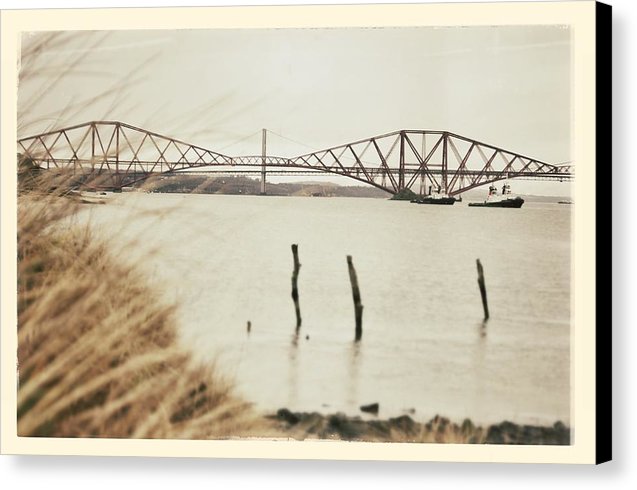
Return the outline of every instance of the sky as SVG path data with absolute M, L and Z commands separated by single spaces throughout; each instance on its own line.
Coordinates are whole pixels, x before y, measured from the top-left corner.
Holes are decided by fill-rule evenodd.
M 261 128 L 268 128 L 268 154 L 288 157 L 400 129 L 446 130 L 551 163 L 571 162 L 571 31 L 563 26 L 397 28 L 243 29 L 69 32 L 42 43 L 48 33 L 28 33 L 23 36 L 18 118 L 20 137 L 93 120 L 118 120 L 230 155 L 260 154 Z M 537 194 L 568 194 L 570 184 L 523 181 L 520 186 Z M 32 53 L 41 43 L 42 50 Z

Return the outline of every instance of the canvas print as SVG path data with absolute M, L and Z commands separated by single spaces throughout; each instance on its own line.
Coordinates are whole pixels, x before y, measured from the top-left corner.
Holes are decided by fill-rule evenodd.
M 17 433 L 22 437 L 212 440 L 341 441 L 561 446 L 573 444 L 572 327 L 574 199 L 572 29 L 567 25 L 535 25 L 112 30 L 29 31 L 20 35 L 17 135 L 18 191 L 18 348 Z

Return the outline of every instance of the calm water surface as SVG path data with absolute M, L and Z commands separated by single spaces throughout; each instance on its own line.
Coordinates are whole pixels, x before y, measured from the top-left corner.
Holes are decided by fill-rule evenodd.
M 121 194 L 108 205 L 90 207 L 91 221 L 121 247 L 121 258 L 140 261 L 156 287 L 178 303 L 182 340 L 203 359 L 213 361 L 237 386 L 238 392 L 269 412 L 284 406 L 296 410 L 358 414 L 358 406 L 378 401 L 382 418 L 410 412 L 415 419 L 427 420 L 437 413 L 459 420 L 467 416 L 480 423 L 509 421 L 537 423 L 570 422 L 570 206 L 526 203 L 521 210 L 470 208 L 464 202 L 451 206 L 430 206 L 374 199 L 155 194 Z M 354 312 L 346 259 L 351 254 L 358 274 L 364 308 L 362 342 L 354 344 Z M 299 337 L 294 336 L 295 318 L 291 297 L 292 243 L 299 243 L 300 262 L 299 289 L 303 323 Z M 484 264 L 491 319 L 482 327 L 482 307 L 476 279 L 476 257 Z M 251 321 L 253 331 L 246 333 L 246 321 Z

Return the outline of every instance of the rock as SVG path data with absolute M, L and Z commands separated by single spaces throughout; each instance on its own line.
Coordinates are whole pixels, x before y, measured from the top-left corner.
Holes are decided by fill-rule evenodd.
M 282 408 L 267 417 L 278 422 L 282 430 L 289 430 L 292 437 L 302 440 L 309 436 L 325 439 L 388 441 L 396 441 L 419 440 L 422 435 L 441 443 L 458 441 L 458 436 L 468 443 L 539 445 L 570 445 L 570 429 L 561 422 L 557 422 L 551 426 L 520 425 L 507 421 L 484 428 L 475 426 L 473 422 L 467 418 L 460 424 L 452 423 L 446 418 L 438 415 L 424 425 L 414 421 L 410 416 L 405 415 L 385 420 L 364 420 L 358 416 L 350 417 L 343 413 L 326 415 L 316 412 L 293 412 L 286 408 Z M 203 385 L 192 391 L 205 391 L 207 386 Z M 371 407 L 380 405 L 376 403 L 361 408 Z
M 375 436 L 383 438 L 388 438 L 390 435 L 391 429 L 388 421 L 372 420 L 368 422 L 368 426 L 372 429 Z
M 326 435 L 336 435 L 342 438 L 352 440 L 360 437 L 361 434 L 365 431 L 366 425 L 363 421 L 358 418 L 349 418 L 344 414 L 339 412 L 337 414 L 329 416 L 328 421 L 328 425 L 326 428 Z
M 520 432 L 520 427 L 514 423 L 507 421 L 505 421 L 500 424 L 500 429 L 503 435 L 504 443 L 511 444 L 518 444 L 521 439 L 517 436 Z
M 504 444 L 504 437 L 500 428 L 498 425 L 491 425 L 488 429 L 485 441 L 486 444 Z
M 449 424 L 449 419 L 442 417 L 441 417 L 438 422 L 438 427 L 437 429 L 439 433 L 440 433 L 444 432 Z
M 408 434 L 414 434 L 418 432 L 417 428 L 418 424 L 410 417 L 408 415 L 404 415 L 399 417 L 389 419 L 389 423 L 391 427 L 398 430 Z
M 471 436 L 467 441 L 468 444 L 475 444 L 479 443 L 479 439 L 478 437 L 474 435 L 475 436 Z
M 360 406 L 360 410 L 367 413 L 371 413 L 377 415 L 379 411 L 379 403 L 374 403 L 366 405 Z
M 553 426 L 554 430 L 558 431 L 559 432 L 564 431 L 568 431 L 568 429 L 561 421 L 557 421 Z
M 522 426 L 506 421 L 497 425 L 493 425 L 488 428 L 487 434 L 485 442 L 488 444 L 509 444 L 532 445 L 566 445 L 570 444 L 570 430 L 560 422 L 556 423 L 551 427 L 546 427 L 527 425 Z
M 475 431 L 475 427 L 471 420 L 467 418 L 465 418 L 461 426 L 461 431 L 463 435 L 467 436 L 471 434 L 471 433 Z
M 310 413 L 304 413 L 300 414 L 300 424 L 305 432 L 309 434 L 316 434 L 320 433 L 323 429 L 325 425 L 325 417 L 317 412 Z
M 543 428 L 526 425 L 522 427 L 521 436 L 515 442 L 522 444 L 534 444 L 541 443 L 545 440 L 545 436 L 542 429 Z
M 277 419 L 287 422 L 291 425 L 295 425 L 299 422 L 300 418 L 297 414 L 293 413 L 287 408 L 282 408 L 277 411 Z
M 553 429 L 556 439 L 556 444 L 565 445 L 570 445 L 570 429 L 566 426 L 560 421 L 558 421 L 553 425 Z

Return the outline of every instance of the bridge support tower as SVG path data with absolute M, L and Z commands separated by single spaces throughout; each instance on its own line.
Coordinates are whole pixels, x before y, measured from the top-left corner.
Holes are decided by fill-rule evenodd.
M 264 128 L 262 131 L 262 154 L 261 177 L 261 188 L 260 192 L 262 196 L 266 194 L 266 148 L 267 130 Z

